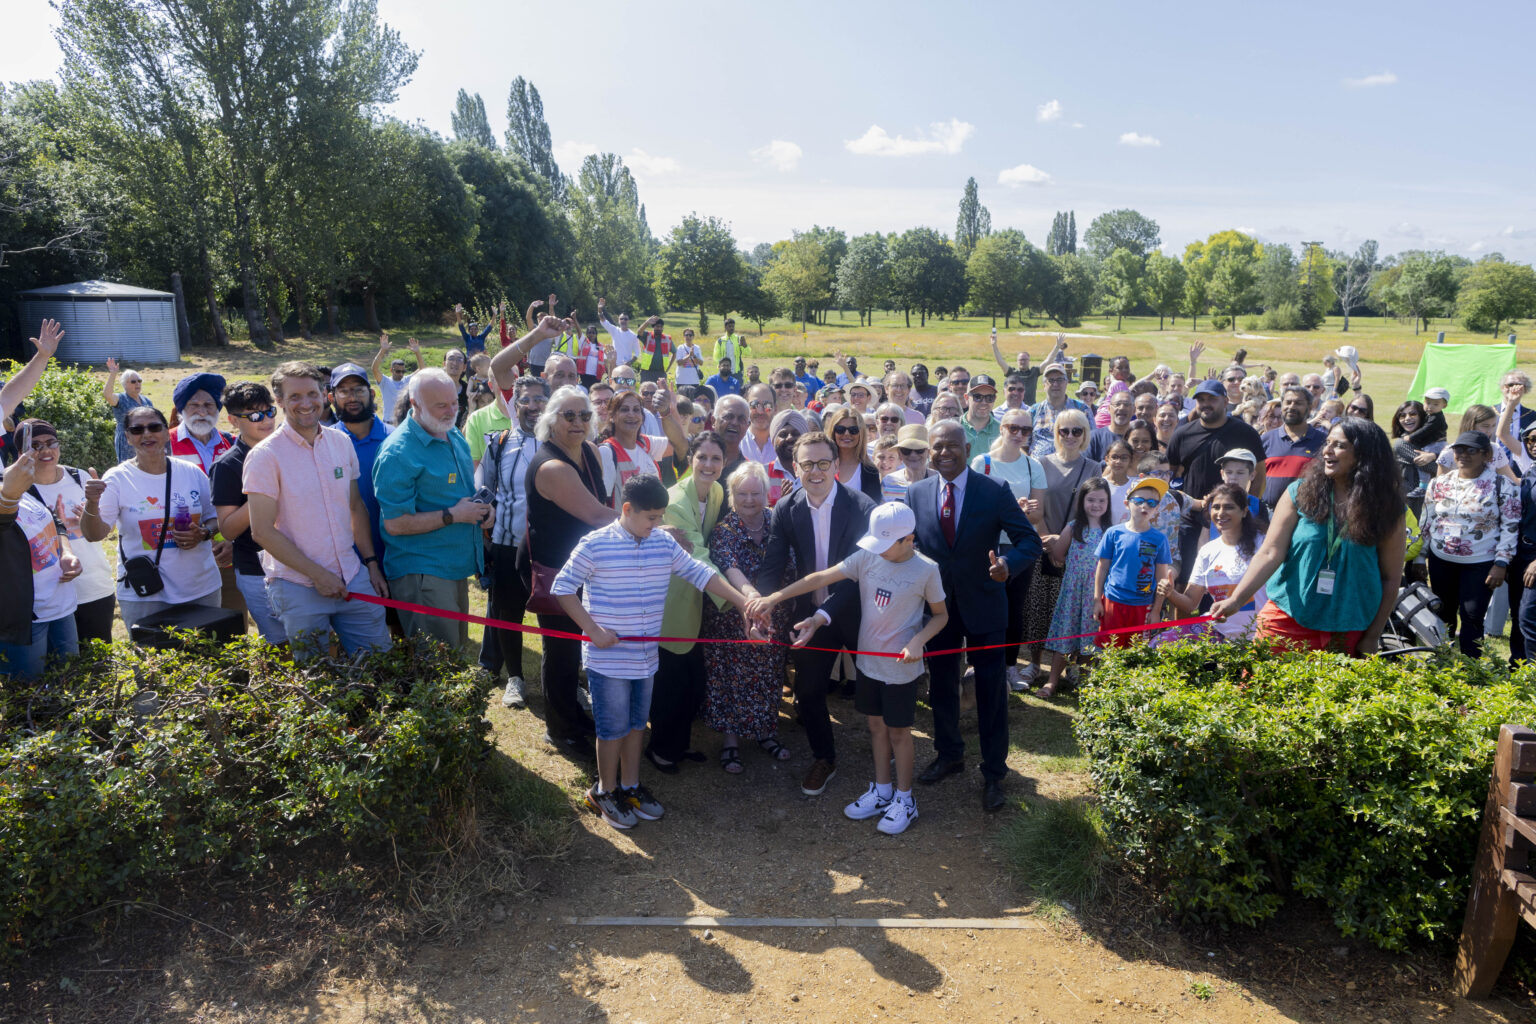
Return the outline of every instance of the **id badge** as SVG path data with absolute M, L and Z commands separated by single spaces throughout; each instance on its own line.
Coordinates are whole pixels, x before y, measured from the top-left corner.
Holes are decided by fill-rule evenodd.
M 1316 592 L 1321 595 L 1328 596 L 1333 594 L 1335 585 L 1336 573 L 1329 570 L 1323 570 L 1318 573 L 1316 587 Z

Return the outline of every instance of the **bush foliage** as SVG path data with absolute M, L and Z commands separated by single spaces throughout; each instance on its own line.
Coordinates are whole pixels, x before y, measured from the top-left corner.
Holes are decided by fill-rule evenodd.
M 63 365 L 56 360 L 51 363 L 24 403 L 26 415 L 43 419 L 54 425 L 58 433 L 63 464 L 83 468 L 97 468 L 101 474 L 117 463 L 114 443 L 115 419 L 103 401 L 101 379 L 84 369 Z M 0 364 L 0 373 L 10 380 L 21 368 L 19 363 Z
M 284 864 L 323 873 L 337 850 L 352 854 L 411 844 L 464 805 L 485 751 L 485 684 L 461 662 L 428 645 L 401 644 L 358 665 L 325 663 L 323 668 L 299 669 L 253 638 L 224 647 L 206 643 L 179 653 L 100 645 L 49 679 L 46 688 L 0 688 L 0 850 L 0 924 L 8 950 L 19 953 L 55 938 L 77 915 L 189 872 L 222 872 L 257 878 Z
M 1275 915 L 1289 892 L 1323 901 L 1341 931 L 1396 951 L 1414 940 L 1455 936 L 1460 926 L 1499 724 L 1536 721 L 1536 672 L 1528 668 L 1511 677 L 1447 651 L 1426 662 L 1296 653 L 1278 657 L 1263 648 L 1188 643 L 1109 653 L 1083 694 L 1078 729 L 1100 797 L 1106 838 L 1127 863 L 1158 887 L 1177 914 L 1199 920 L 1253 924 Z

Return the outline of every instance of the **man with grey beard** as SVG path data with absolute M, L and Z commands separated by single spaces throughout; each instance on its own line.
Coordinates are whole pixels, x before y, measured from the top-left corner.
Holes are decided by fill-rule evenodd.
M 217 430 L 217 418 L 222 406 L 222 396 L 227 382 L 221 375 L 209 373 L 193 373 L 178 382 L 173 391 L 173 405 L 180 422 L 170 433 L 170 455 L 198 464 L 205 474 L 210 473 L 214 462 L 234 444 L 231 438 Z
M 409 387 L 410 414 L 382 444 L 372 472 L 385 537 L 384 572 L 392 596 L 402 601 L 463 613 L 468 613 L 468 578 L 484 569 L 480 528 L 493 512 L 491 504 L 475 502 L 474 465 L 467 441 L 454 425 L 458 410 L 458 387 L 448 373 L 431 367 L 415 373 Z M 399 614 L 407 637 L 422 631 L 459 651 L 467 640 L 466 623 L 427 614 L 403 611 Z

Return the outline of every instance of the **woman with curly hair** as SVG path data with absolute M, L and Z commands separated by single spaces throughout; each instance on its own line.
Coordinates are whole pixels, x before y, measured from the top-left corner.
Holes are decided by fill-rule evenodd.
M 1375 652 L 1401 582 L 1406 544 L 1405 511 L 1399 478 L 1386 433 L 1370 421 L 1346 416 L 1331 428 L 1320 454 L 1310 462 L 1302 478 L 1289 486 L 1281 497 L 1265 539 L 1236 590 L 1210 610 L 1217 623 L 1235 615 L 1266 584 L 1269 601 L 1258 615 L 1256 638 L 1361 655 Z

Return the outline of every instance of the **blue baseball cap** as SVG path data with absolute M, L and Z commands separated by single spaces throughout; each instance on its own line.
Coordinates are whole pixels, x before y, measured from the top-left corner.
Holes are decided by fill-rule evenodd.
M 345 363 L 333 368 L 330 377 L 330 389 L 334 390 L 346 377 L 359 377 L 367 386 L 372 387 L 372 382 L 366 369 L 357 363 Z
M 1225 399 L 1227 394 L 1225 387 L 1220 381 L 1207 379 L 1203 381 L 1192 390 L 1192 396 L 1211 395 Z

